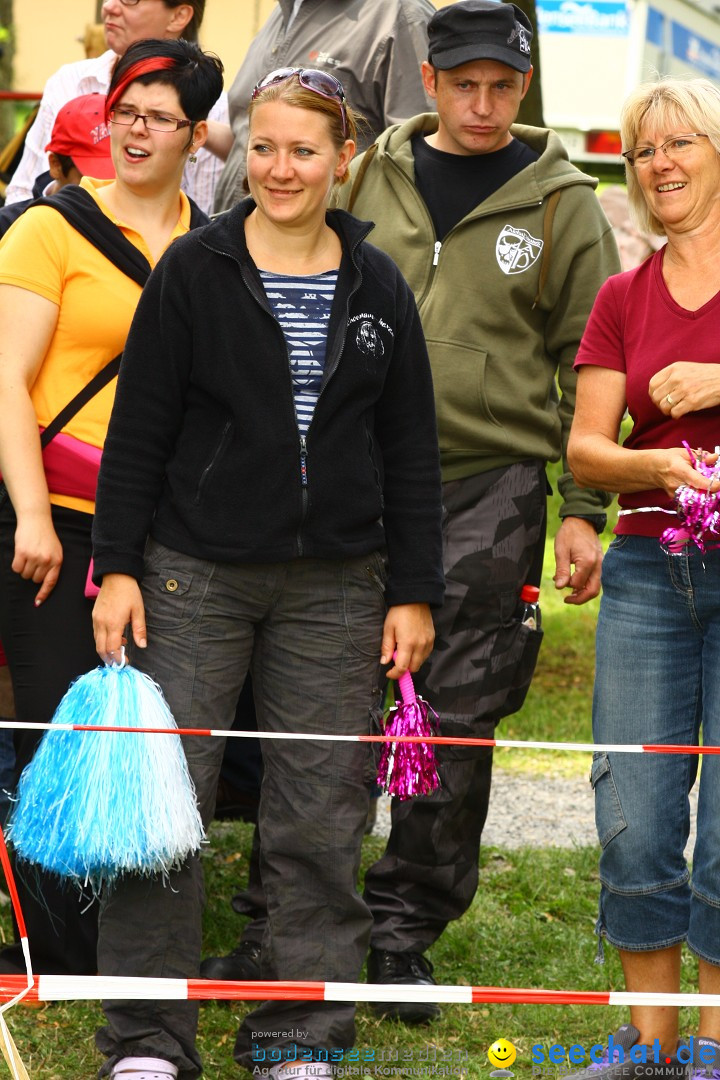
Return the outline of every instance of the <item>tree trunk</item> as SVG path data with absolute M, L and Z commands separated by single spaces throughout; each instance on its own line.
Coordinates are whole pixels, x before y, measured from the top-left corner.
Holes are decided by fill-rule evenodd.
M 528 92 L 521 105 L 518 117 L 518 123 L 541 127 L 545 126 L 543 116 L 539 41 L 535 0 L 512 0 L 527 14 L 533 28 L 532 55 L 534 71 L 533 76 Z

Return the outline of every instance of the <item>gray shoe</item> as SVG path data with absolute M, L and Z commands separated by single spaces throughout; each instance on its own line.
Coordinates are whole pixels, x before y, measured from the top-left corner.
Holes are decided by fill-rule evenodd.
M 655 1062 L 653 1047 L 637 1043 L 640 1033 L 632 1024 L 621 1025 L 611 1037 L 599 1061 L 590 1063 L 576 1072 L 564 1076 L 563 1080 L 686 1080 L 687 1066 L 674 1057 Z M 644 1061 L 633 1061 L 629 1059 L 629 1051 L 637 1048 L 636 1057 L 645 1057 Z
M 711 1038 L 705 1037 L 698 1037 L 693 1040 L 693 1059 L 688 1068 L 687 1080 L 720 1080 L 720 1044 Z

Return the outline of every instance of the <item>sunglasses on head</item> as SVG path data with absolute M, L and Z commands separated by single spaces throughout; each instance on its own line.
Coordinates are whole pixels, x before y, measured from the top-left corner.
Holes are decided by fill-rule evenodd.
M 252 92 L 251 100 L 255 100 L 264 90 L 271 86 L 288 80 L 293 77 L 297 77 L 299 84 L 306 89 L 324 98 L 338 102 L 340 106 L 343 129 L 343 136 L 347 137 L 347 123 L 346 100 L 343 87 L 339 80 L 329 73 L 316 69 L 294 68 L 281 68 L 271 72 L 258 82 Z

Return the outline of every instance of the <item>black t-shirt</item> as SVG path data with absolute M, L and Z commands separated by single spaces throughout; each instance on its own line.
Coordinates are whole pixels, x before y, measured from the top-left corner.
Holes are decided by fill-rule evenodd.
M 526 144 L 514 137 L 506 147 L 490 153 L 473 155 L 452 154 L 431 147 L 423 135 L 419 134 L 412 137 L 412 147 L 415 165 L 415 184 L 427 206 L 434 224 L 436 236 L 440 241 L 465 216 L 518 173 L 540 156 Z

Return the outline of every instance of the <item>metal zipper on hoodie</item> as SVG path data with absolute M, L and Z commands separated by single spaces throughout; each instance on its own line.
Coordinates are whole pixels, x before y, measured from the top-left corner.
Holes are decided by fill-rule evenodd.
M 302 529 L 307 514 L 308 504 L 308 454 L 306 436 L 300 436 L 300 475 L 301 497 L 301 515 L 296 537 L 298 555 L 303 556 Z M 336 371 L 345 346 L 349 321 L 349 309 L 351 300 L 357 290 L 357 286 L 347 294 L 346 302 L 344 330 L 340 346 L 323 382 L 316 403 L 315 410 L 330 379 Z M 257 295 L 244 275 L 242 266 L 238 258 L 225 250 L 209 245 L 204 245 L 210 250 L 232 259 L 238 265 L 243 283 L 252 297 L 265 312 L 271 315 L 281 335 L 286 352 L 287 344 L 281 328 L 274 315 L 265 305 L 261 297 Z M 357 273 L 361 273 L 354 257 L 357 249 L 365 238 L 366 234 L 357 240 L 350 250 L 351 261 Z M 291 398 L 293 402 L 292 378 L 288 364 L 287 369 L 290 386 Z M 295 423 L 297 423 L 293 404 L 293 412 Z M 310 428 L 313 422 L 311 418 Z
M 278 329 L 284 348 L 287 354 L 287 343 L 281 327 L 270 308 L 265 305 L 264 301 L 266 297 L 255 292 L 251 283 L 246 280 L 240 260 L 234 255 L 220 248 L 201 242 L 209 250 L 229 258 L 237 264 L 240 272 L 242 282 L 244 286 L 263 312 L 269 314 Z M 300 475 L 301 483 L 301 516 L 296 538 L 299 556 L 303 555 L 303 546 L 301 536 L 301 531 L 307 512 L 308 499 L 307 488 L 307 450 L 304 438 L 300 438 L 301 459 Z M 292 378 L 288 362 L 286 368 L 290 391 L 290 399 L 293 406 L 293 420 L 297 429 L 297 420 L 294 408 L 294 397 L 292 389 Z
M 308 453 L 306 436 L 300 436 L 300 469 L 302 504 L 302 511 L 300 527 L 297 536 L 298 551 L 301 556 L 303 549 L 301 535 L 301 529 L 306 516 L 308 505 Z M 308 433 L 311 428 L 320 399 L 327 385 L 339 366 L 339 361 L 344 350 L 349 322 L 349 312 L 350 302 L 358 288 L 355 288 L 348 293 L 345 312 L 344 329 L 340 346 L 323 381 L 308 429 Z M 358 240 L 350 252 L 351 260 L 356 272 L 360 273 L 354 258 L 355 252 L 362 240 Z
M 434 268 L 439 264 L 440 253 L 443 246 L 452 234 L 462 224 L 462 220 L 456 224 L 446 235 L 443 241 L 435 240 L 433 246 L 433 256 L 431 264 L 431 269 L 426 288 L 421 296 L 416 296 L 416 303 L 419 308 L 429 292 L 434 280 Z M 434 225 L 423 199 L 419 195 L 417 189 L 407 176 L 403 169 L 395 162 L 391 154 L 385 154 L 386 159 L 396 171 L 404 180 L 409 189 L 413 191 L 434 232 Z M 528 206 L 542 205 L 542 200 L 523 203 Z
M 404 171 L 395 161 L 391 154 L 386 153 L 385 158 L 400 177 L 416 199 L 421 211 L 427 219 L 431 231 L 435 233 L 435 227 L 426 204 L 418 192 L 417 188 Z M 438 263 L 442 242 L 435 240 L 434 245 L 434 251 L 429 274 L 422 296 L 416 295 L 416 303 L 419 309 L 429 291 L 434 279 L 434 268 Z

